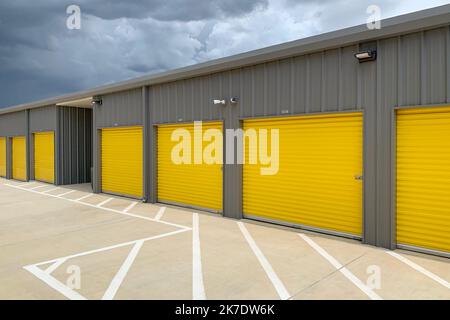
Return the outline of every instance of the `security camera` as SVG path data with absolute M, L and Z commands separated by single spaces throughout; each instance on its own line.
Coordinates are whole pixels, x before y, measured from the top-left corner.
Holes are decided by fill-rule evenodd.
M 236 104 L 238 101 L 238 99 L 234 97 L 230 99 L 230 101 L 232 104 Z
M 224 100 L 215 100 L 217 99 L 213 100 L 213 103 L 216 105 L 220 104 L 225 105 L 226 103 L 226 101 Z

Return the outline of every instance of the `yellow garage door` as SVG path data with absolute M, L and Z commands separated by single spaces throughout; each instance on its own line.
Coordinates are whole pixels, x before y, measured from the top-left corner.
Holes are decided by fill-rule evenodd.
M 101 151 L 102 167 L 102 190 L 103 192 L 129 196 L 136 198 L 143 198 L 143 136 L 141 127 L 127 127 L 125 128 L 111 128 L 102 130 L 102 147 Z
M 54 183 L 54 163 L 55 159 L 54 154 L 54 132 L 43 132 L 41 133 L 34 133 L 34 168 L 35 180 L 43 181 L 50 183 Z
M 397 226 L 397 243 L 410 246 L 446 252 L 450 252 L 450 106 L 441 108 L 425 108 L 401 110 L 397 111 L 397 196 L 396 216 Z
M 223 150 L 211 150 L 222 148 L 223 141 L 222 137 L 206 138 L 211 134 L 222 134 L 222 123 L 203 123 L 201 128 L 197 124 L 196 129 L 197 134 L 194 139 L 194 124 L 172 125 L 158 126 L 158 165 L 157 169 L 158 175 L 158 201 L 178 204 L 202 208 L 218 212 L 222 211 L 222 157 L 220 162 L 206 159 L 202 154 L 220 158 Z M 195 153 L 194 146 L 197 146 L 197 157 Z
M 331 115 L 317 115 L 244 121 L 245 143 L 245 163 L 243 167 L 243 211 L 247 217 L 296 225 L 359 237 L 362 233 L 362 164 L 363 144 L 362 113 L 342 113 Z M 272 143 L 272 130 L 278 130 L 279 139 L 278 166 L 276 162 L 276 145 Z M 250 143 L 250 129 L 257 133 L 258 143 Z M 250 151 L 258 157 L 256 165 L 250 163 Z M 265 130 L 267 129 L 268 143 L 264 143 Z M 271 155 L 271 162 L 266 159 L 265 154 Z M 273 170 L 263 171 L 269 167 Z M 268 144 L 267 151 L 263 149 Z
M 26 155 L 26 137 L 14 137 L 12 140 L 12 171 L 13 179 L 21 180 L 25 181 L 27 178 Z
M 0 137 L 0 176 L 2 177 L 6 177 L 6 138 L 4 137 Z

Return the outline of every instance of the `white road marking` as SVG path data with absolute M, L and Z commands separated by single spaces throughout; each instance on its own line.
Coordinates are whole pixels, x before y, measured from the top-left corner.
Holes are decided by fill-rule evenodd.
M 193 213 L 192 241 L 193 251 L 193 267 L 192 271 L 193 283 L 193 300 L 206 300 L 206 295 L 204 286 L 202 270 L 201 253 L 200 241 L 199 230 L 199 218 L 198 213 Z
M 108 288 L 104 294 L 101 300 L 112 300 L 116 294 L 128 272 L 136 257 L 144 242 L 142 241 L 137 241 L 134 245 L 132 249 L 119 270 L 111 282 Z
M 161 207 L 157 213 L 154 219 L 159 221 L 159 219 L 160 221 L 166 209 L 166 207 Z
M 55 195 L 58 197 L 62 197 L 75 192 L 78 190 L 71 190 L 67 192 L 65 192 L 61 194 Z
M 123 213 L 127 213 L 128 212 L 135 207 L 138 203 L 139 202 L 132 202 L 129 206 L 122 211 Z
M 49 193 L 53 191 L 55 191 L 61 188 L 58 187 L 56 188 L 55 188 L 41 192 L 44 193 Z
M 297 234 L 306 242 L 324 258 L 339 271 L 356 286 L 367 295 L 370 299 L 375 300 L 383 300 L 379 295 L 374 292 L 371 288 L 366 285 L 351 272 L 321 247 L 317 244 L 311 239 L 307 236 L 303 234 Z
M 28 189 L 30 190 L 35 190 L 40 188 L 49 187 L 46 185 L 41 185 L 31 188 Z M 26 189 L 25 187 L 24 189 Z
M 269 278 L 277 292 L 281 300 L 286 300 L 290 298 L 290 294 L 289 293 L 282 282 L 273 269 L 269 262 L 261 251 L 243 223 L 238 221 L 237 223 L 241 231 L 253 252 Z
M 189 231 L 188 229 L 181 229 L 174 231 L 154 236 L 141 239 L 139 239 L 118 244 L 100 248 L 79 253 L 46 261 L 40 262 L 33 265 L 38 266 L 51 263 L 56 262 L 62 259 L 66 259 L 66 260 L 84 256 L 96 253 L 107 251 L 114 249 L 123 247 L 133 245 L 137 242 L 141 241 L 144 242 L 153 240 L 163 238 L 184 232 Z
M 442 285 L 448 289 L 450 289 L 450 283 L 431 272 L 427 270 L 421 266 L 402 256 L 392 251 L 386 251 L 386 253 L 394 257 L 412 268 L 428 277 Z
M 33 265 L 23 267 L 28 271 L 44 282 L 52 288 L 64 295 L 66 297 L 72 300 L 87 300 L 86 298 L 77 292 L 71 289 L 56 279 L 45 272 Z
M 54 271 L 68 259 L 59 259 L 47 268 L 44 272 L 49 275 Z
M 22 188 L 14 185 L 8 184 L 4 185 L 21 190 L 38 194 L 63 200 L 76 203 L 78 204 L 95 208 L 110 212 L 128 216 L 145 220 L 159 223 L 179 228 L 185 230 L 191 230 L 191 228 L 189 227 L 165 221 L 157 220 L 147 217 L 135 214 L 129 213 L 125 213 L 121 211 L 110 208 L 103 207 L 99 207 L 96 205 L 80 201 L 79 199 L 83 200 L 84 199 L 93 195 L 92 193 L 78 199 L 73 199 L 63 198 L 55 195 L 49 194 L 44 194 L 40 192 L 31 190 L 26 188 Z
M 97 207 L 101 207 L 113 200 L 113 198 L 109 198 L 96 205 Z
M 92 192 L 91 194 L 88 194 L 79 198 L 74 200 L 74 201 L 79 202 L 89 197 L 93 196 Z

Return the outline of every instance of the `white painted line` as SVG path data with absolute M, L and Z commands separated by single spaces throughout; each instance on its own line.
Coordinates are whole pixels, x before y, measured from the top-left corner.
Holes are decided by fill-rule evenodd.
M 266 273 L 270 281 L 271 281 L 279 296 L 281 300 L 286 300 L 290 298 L 290 295 L 286 288 L 273 269 L 271 265 L 253 239 L 245 226 L 242 222 L 237 222 L 238 226 L 253 252 Z
M 129 206 L 122 211 L 123 213 L 127 213 L 128 212 L 138 204 L 138 202 L 132 202 Z
M 47 268 L 44 272 L 49 275 L 54 271 L 68 259 L 59 259 Z
M 116 294 L 128 272 L 136 257 L 144 242 L 142 241 L 137 241 L 134 245 L 132 249 L 119 270 L 111 282 L 108 288 L 104 294 L 101 300 L 112 300 Z
M 41 192 L 44 193 L 49 193 L 53 191 L 55 191 L 61 188 L 58 187 L 56 188 L 55 188 Z
M 88 194 L 79 198 L 74 200 L 74 201 L 78 202 L 90 197 L 94 195 L 95 194 L 91 193 L 89 194 Z
M 77 292 L 71 289 L 56 279 L 35 266 L 36 265 L 30 265 L 23 268 L 28 271 L 44 282 L 51 287 L 62 294 L 66 297 L 72 300 L 88 300 Z
M 161 207 L 157 213 L 154 219 L 158 221 L 161 220 L 162 217 L 166 209 L 166 207 Z
M 9 187 L 46 196 L 65 200 L 71 202 L 77 203 L 78 204 L 95 208 L 110 212 L 128 216 L 145 220 L 159 223 L 179 228 L 185 230 L 191 230 L 191 228 L 189 227 L 165 221 L 157 220 L 147 217 L 135 214 L 129 213 L 125 213 L 121 211 L 110 208 L 100 207 L 96 205 L 80 201 L 95 194 L 92 193 L 78 199 L 74 199 L 62 198 L 58 196 L 50 194 L 44 194 L 40 192 L 31 190 L 26 188 L 22 188 L 14 185 L 8 184 L 4 185 Z
M 198 213 L 193 213 L 192 241 L 193 251 L 193 267 L 192 271 L 193 283 L 193 300 L 206 300 L 206 295 L 204 286 L 202 270 L 201 253 L 200 241 L 199 230 L 199 218 Z
M 351 272 L 321 247 L 317 244 L 311 239 L 307 236 L 303 234 L 297 234 L 306 242 L 324 258 L 339 271 L 356 286 L 367 295 L 370 299 L 375 300 L 383 300 L 379 295 L 374 292 L 371 288 L 366 285 Z
M 41 186 L 32 187 L 34 188 L 30 188 L 27 190 L 35 190 L 40 188 L 49 187 L 46 185 L 39 185 Z M 26 188 L 25 188 L 23 189 L 28 189 Z
M 113 198 L 109 198 L 96 205 L 97 207 L 101 207 L 106 204 L 113 200 Z
M 188 229 L 182 229 L 174 231 L 146 238 L 130 241 L 118 244 L 97 249 L 87 251 L 75 254 L 46 261 L 35 264 L 35 266 L 38 266 L 55 262 L 59 261 L 61 259 L 66 259 L 66 260 L 84 256 L 96 253 L 102 252 L 135 244 L 136 242 L 141 241 L 145 242 L 170 236 L 180 233 L 188 231 Z
M 427 270 L 419 265 L 404 257 L 392 251 L 386 251 L 386 253 L 396 258 L 407 265 L 426 276 L 442 285 L 448 289 L 450 289 L 450 283 L 431 272 Z
M 61 197 L 75 192 L 78 190 L 70 190 L 70 191 L 60 194 L 56 195 L 57 197 Z
M 16 186 L 25 186 L 25 185 L 29 186 L 37 184 L 37 182 L 24 182 L 20 183 L 17 183 Z

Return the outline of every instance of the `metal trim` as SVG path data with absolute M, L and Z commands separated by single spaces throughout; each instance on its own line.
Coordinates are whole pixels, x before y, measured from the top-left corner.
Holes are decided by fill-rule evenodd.
M 390 249 L 396 248 L 397 242 L 397 219 L 396 215 L 397 201 L 397 114 L 396 109 L 392 109 L 390 122 L 391 130 L 391 178 L 391 223 L 390 221 L 391 229 Z
M 450 103 L 442 103 L 438 104 L 425 104 L 421 105 L 403 106 L 394 106 L 394 108 L 392 108 L 396 111 L 398 110 L 411 109 L 430 108 L 431 108 L 450 107 Z
M 178 202 L 168 201 L 157 199 L 157 203 L 170 205 L 178 207 L 183 208 L 198 210 L 216 214 L 221 214 L 224 212 L 211 209 L 200 207 Z
M 287 118 L 307 116 L 324 116 L 337 114 L 338 115 L 342 115 L 354 113 L 362 113 L 364 116 L 364 108 L 360 109 L 356 108 L 358 107 L 353 107 L 354 108 L 353 110 L 349 109 L 339 111 L 313 112 L 294 113 L 290 114 L 277 114 L 269 115 L 255 116 L 241 117 L 238 119 L 242 121 L 249 120 L 259 120 L 268 119 L 281 118 L 279 119 Z
M 437 256 L 448 258 L 450 258 L 450 252 L 445 252 L 437 250 L 423 248 L 409 245 L 401 244 L 397 244 L 397 248 L 400 249 L 421 253 L 434 255 Z
M 222 122 L 223 124 L 224 120 L 222 119 L 209 120 L 204 120 L 198 119 L 200 120 L 192 120 L 176 122 L 156 122 L 152 124 L 153 127 L 177 125 L 189 124 L 193 124 L 194 122 L 211 123 L 218 122 Z
M 95 130 L 112 129 L 128 128 L 137 127 L 144 128 L 144 125 L 142 124 L 134 124 L 128 125 L 127 123 L 127 125 L 109 126 L 96 126 Z
M 122 197 L 130 199 L 140 200 L 144 200 L 142 196 L 142 198 L 138 197 L 135 197 L 131 195 L 119 193 L 117 193 L 110 191 L 101 189 L 99 193 L 101 193 L 109 195 Z
M 260 221 L 263 222 L 282 226 L 291 227 L 298 229 L 315 232 L 330 235 L 348 238 L 356 240 L 362 241 L 362 237 L 357 235 L 350 234 L 341 232 L 318 228 L 304 225 L 278 220 L 269 219 L 243 213 L 243 217 L 250 220 Z

